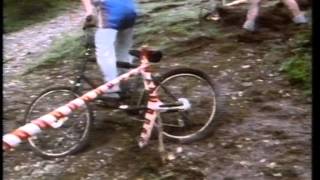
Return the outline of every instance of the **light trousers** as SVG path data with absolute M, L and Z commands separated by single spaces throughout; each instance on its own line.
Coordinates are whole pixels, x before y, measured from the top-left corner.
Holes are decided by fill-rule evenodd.
M 117 77 L 119 73 L 116 64 L 117 61 L 122 61 L 126 62 L 131 63 L 133 58 L 129 53 L 130 48 L 132 47 L 133 41 L 133 28 L 130 28 L 122 30 L 108 29 L 102 28 L 98 28 L 95 34 L 95 40 L 96 52 L 97 62 L 103 75 L 104 81 L 106 82 L 111 80 Z M 111 91 L 118 91 L 120 90 L 119 86 L 115 86 Z
M 250 5 L 249 9 L 247 13 L 247 19 L 245 20 L 255 21 L 257 17 L 259 12 L 259 8 L 261 1 L 262 0 L 250 0 Z M 290 11 L 292 13 L 293 17 L 295 17 L 301 14 L 300 8 L 295 0 L 282 0 L 282 1 L 287 7 Z

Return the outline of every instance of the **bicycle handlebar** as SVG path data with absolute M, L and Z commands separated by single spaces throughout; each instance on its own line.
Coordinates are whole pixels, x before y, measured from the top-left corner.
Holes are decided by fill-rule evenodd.
M 97 21 L 96 17 L 93 15 L 88 15 L 87 17 L 86 15 L 85 21 L 82 28 L 84 30 L 88 29 L 86 28 L 91 28 L 96 27 Z

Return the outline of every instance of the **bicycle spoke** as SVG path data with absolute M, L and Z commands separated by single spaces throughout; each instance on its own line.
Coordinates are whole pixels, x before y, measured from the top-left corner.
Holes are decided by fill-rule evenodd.
M 181 98 L 187 99 L 191 105 L 190 109 L 183 111 L 164 112 L 159 114 L 163 118 L 164 134 L 168 137 L 181 140 L 190 141 L 202 137 L 205 133 L 209 132 L 209 127 L 215 114 L 216 108 L 216 96 L 212 85 L 207 76 L 199 71 L 191 69 L 178 69 L 165 74 L 157 88 L 160 99 L 164 104 L 172 104 L 177 102 Z
M 87 104 L 81 108 L 77 110 L 64 119 L 62 126 L 56 129 L 46 129 L 45 131 L 34 137 L 29 138 L 29 142 L 32 148 L 38 153 L 43 156 L 48 157 L 58 157 L 73 153 L 80 150 L 87 142 L 89 131 L 91 124 L 91 111 L 89 110 Z M 52 88 L 44 92 L 34 100 L 26 112 L 25 120 L 28 122 L 50 112 L 56 108 L 60 107 L 71 101 L 75 99 L 79 96 L 71 90 L 67 88 Z

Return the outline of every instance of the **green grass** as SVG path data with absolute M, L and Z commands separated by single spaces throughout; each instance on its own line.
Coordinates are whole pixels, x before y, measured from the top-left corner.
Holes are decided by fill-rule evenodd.
M 29 66 L 24 74 L 27 74 L 39 69 L 45 68 L 49 68 L 58 64 L 66 60 L 74 61 L 78 59 L 83 57 L 84 55 L 85 50 L 83 42 L 83 38 L 82 34 L 78 33 L 74 33 L 72 34 L 67 34 L 63 35 L 63 37 L 55 41 L 47 53 L 44 54 L 37 60 L 34 61 L 38 63 L 36 63 Z
M 218 37 L 220 32 L 212 23 L 200 23 L 199 18 L 199 13 L 200 9 L 199 5 L 194 5 L 194 1 L 189 0 L 181 1 L 169 0 L 164 2 L 160 1 L 156 1 L 148 3 L 141 4 L 140 9 L 142 13 L 147 15 L 142 17 L 142 23 L 135 26 L 136 31 L 136 35 L 135 40 L 137 46 L 147 44 L 152 47 L 158 49 L 166 49 L 166 54 L 175 53 L 179 51 L 184 51 L 186 47 L 180 45 L 184 42 L 188 43 L 194 39 L 199 39 L 199 37 L 202 37 L 210 39 L 213 37 Z M 169 47 L 176 47 L 174 48 L 167 48 Z
M 296 86 L 299 87 L 304 90 L 307 95 L 311 95 L 311 90 L 312 86 L 311 83 L 311 55 L 312 51 L 311 48 L 311 31 L 309 30 L 307 31 L 301 32 L 297 35 L 294 38 L 290 45 L 291 47 L 291 55 L 287 60 L 287 61 L 282 64 L 281 69 L 284 72 L 288 75 L 289 80 L 291 84 Z
M 80 2 L 76 0 L 4 0 L 3 4 L 4 6 L 3 10 L 4 30 L 5 33 L 17 31 L 22 29 L 30 25 L 52 18 L 56 16 L 61 12 L 67 9 L 72 8 Z

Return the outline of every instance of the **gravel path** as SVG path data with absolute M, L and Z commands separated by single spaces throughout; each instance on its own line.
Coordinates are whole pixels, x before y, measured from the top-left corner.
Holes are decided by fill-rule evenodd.
M 4 49 L 3 48 L 4 56 L 4 72 L 5 78 L 18 75 L 23 70 L 25 66 L 34 61 L 36 57 L 44 53 L 52 44 L 53 40 L 59 38 L 63 33 L 73 31 L 80 27 L 83 14 L 83 10 L 79 7 L 79 8 L 65 13 L 49 21 L 36 24 L 25 28 L 20 31 L 7 34 L 3 35 Z

